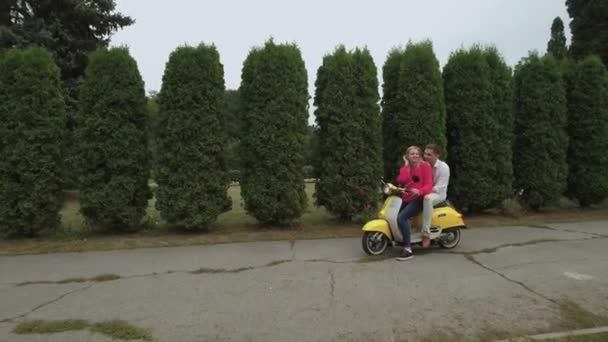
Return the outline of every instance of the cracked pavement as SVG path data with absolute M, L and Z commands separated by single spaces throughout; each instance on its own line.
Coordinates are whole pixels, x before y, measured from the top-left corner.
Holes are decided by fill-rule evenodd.
M 18 322 L 27 319 L 83 319 L 94 321 L 121 319 L 150 330 L 156 341 L 368 341 L 415 340 L 439 332 L 476 336 L 487 331 L 504 331 L 521 334 L 551 331 L 559 327 L 558 301 L 570 300 L 595 313 L 608 316 L 608 221 L 526 227 L 479 228 L 464 231 L 460 246 L 450 252 L 435 248 L 430 251 L 415 250 L 416 259 L 399 263 L 392 258 L 370 261 L 362 252 L 359 239 L 349 239 L 266 242 L 77 253 L 0 257 L 0 341 L 110 341 L 106 337 L 86 331 L 46 335 L 15 335 L 10 332 Z M 24 282 L 57 282 L 70 278 L 91 278 L 101 274 L 116 274 L 119 279 L 102 282 L 28 284 L 20 286 Z

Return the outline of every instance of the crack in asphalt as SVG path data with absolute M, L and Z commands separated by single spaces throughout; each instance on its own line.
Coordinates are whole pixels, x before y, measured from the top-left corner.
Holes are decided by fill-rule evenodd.
M 303 260 L 299 260 L 302 262 L 309 263 L 324 263 L 343 264 L 354 264 L 361 263 L 361 261 L 359 260 L 347 260 L 339 261 L 341 260 L 322 259 L 307 259 Z
M 516 268 L 522 266 L 532 265 L 545 264 L 557 264 L 562 263 L 562 260 L 547 260 L 543 261 L 535 261 L 512 264 L 498 268 L 496 269 L 502 270 L 506 270 Z M 587 261 L 591 259 L 590 257 L 586 257 L 582 258 L 570 259 L 570 261 L 582 262 Z
M 464 252 L 456 251 L 449 251 L 443 252 L 449 254 L 470 255 L 485 254 L 491 254 L 496 252 L 501 249 L 505 248 L 514 247 L 522 247 L 540 244 L 547 243 L 559 242 L 580 241 L 587 241 L 599 239 L 604 239 L 608 238 L 608 236 L 600 236 L 602 235 L 588 238 L 574 239 L 541 239 L 531 240 L 526 242 L 516 243 L 510 243 L 499 245 L 494 247 L 490 247 L 478 250 Z M 591 235 L 595 235 L 596 234 L 588 233 Z
M 527 225 L 523 227 L 539 229 L 544 229 L 548 230 L 557 231 L 558 229 L 549 226 L 543 225 L 537 225 L 531 224 L 533 225 Z
M 584 231 L 578 231 L 569 229 L 561 228 L 556 228 L 545 225 L 528 225 L 524 227 L 539 229 L 543 229 L 561 232 L 565 232 L 582 234 L 591 235 L 597 237 L 604 237 L 604 238 L 608 237 L 608 235 L 603 234 Z
M 485 265 L 479 261 L 474 258 L 474 255 L 470 254 L 464 256 L 465 259 L 475 264 L 480 267 L 489 271 L 499 276 L 507 281 L 512 283 L 518 285 L 528 291 L 554 304 L 559 305 L 559 302 L 541 293 L 536 291 L 527 285 L 523 282 L 510 278 L 504 274 L 490 267 Z
M 513 243 L 500 245 L 492 248 L 488 248 L 469 252 L 461 252 L 449 251 L 444 253 L 449 254 L 457 254 L 462 255 L 465 259 L 482 268 L 499 276 L 509 282 L 517 285 L 529 292 L 554 304 L 559 305 L 558 301 L 547 296 L 533 289 L 521 281 L 515 280 L 475 259 L 475 255 L 480 254 L 487 254 L 494 253 L 501 249 L 511 247 L 520 247 L 546 243 L 574 241 L 584 241 L 608 238 L 608 236 L 594 233 L 583 232 L 585 234 L 594 236 L 590 238 L 580 239 L 551 239 L 533 240 L 521 243 Z M 302 262 L 307 263 L 355 264 L 359 263 L 366 262 L 364 259 L 354 260 L 343 260 L 317 259 L 295 260 L 295 241 L 290 242 L 292 253 L 291 259 L 273 261 L 263 265 L 242 267 L 233 269 L 217 268 L 201 268 L 193 270 L 168 271 L 126 276 L 118 276 L 113 279 L 104 282 L 122 279 L 129 279 L 140 278 L 177 273 L 188 274 L 221 274 L 238 273 L 277 266 L 286 263 Z M 93 282 L 92 284 L 64 293 L 53 299 L 37 306 L 25 313 L 16 316 L 1 320 L 0 323 L 7 323 L 27 316 L 38 310 L 55 303 L 72 294 L 84 291 L 94 286 L 98 282 Z M 335 298 L 335 274 L 329 269 L 330 296 L 333 301 Z M 32 284 L 65 284 L 65 281 L 50 281 L 30 282 Z M 531 228 L 545 229 L 563 231 L 567 230 L 560 229 L 544 226 L 535 226 Z M 26 283 L 19 283 L 14 286 L 26 286 L 31 284 Z M 574 231 L 568 231 L 573 233 L 582 233 Z M 385 259 L 379 259 L 378 261 L 387 260 Z
M 31 314 L 36 311 L 41 309 L 49 305 L 53 304 L 74 293 L 85 291 L 96 284 L 91 284 L 86 286 L 73 290 L 66 292 L 52 300 L 43 303 L 35 307 L 29 311 L 23 314 L 1 320 L 0 319 L 0 323 L 8 323 L 12 322 L 17 319 L 23 318 Z
M 270 262 L 266 264 L 257 266 L 248 266 L 230 269 L 222 268 L 207 268 L 205 267 L 193 270 L 172 270 L 127 276 L 123 276 L 112 274 L 112 278 L 101 280 L 96 280 L 96 277 L 86 278 L 71 278 L 55 281 L 49 281 L 45 280 L 37 281 L 30 281 L 18 283 L 6 283 L 17 287 L 33 285 L 52 284 L 60 285 L 72 283 L 93 282 L 109 282 L 122 279 L 130 279 L 147 277 L 177 273 L 200 274 L 221 274 L 240 273 L 246 271 L 254 270 L 276 266 L 285 263 L 302 262 L 311 263 L 353 264 L 387 260 L 391 257 L 384 257 L 372 259 L 366 258 L 361 258 L 357 260 L 306 259 L 302 260 L 295 259 L 295 241 L 290 242 L 292 254 L 290 259 L 279 260 Z M 452 251 L 446 251 L 441 253 L 450 254 L 456 254 L 466 256 L 473 256 L 479 254 L 489 254 L 494 253 L 502 249 L 512 247 L 521 247 L 547 243 L 575 241 L 586 241 L 598 239 L 606 239 L 608 236 L 592 233 L 584 233 L 594 237 L 579 239 L 540 239 L 517 243 L 510 243 L 468 252 Z M 545 226 L 527 226 L 533 228 L 565 231 Z
M 116 280 L 140 278 L 179 273 L 180 274 L 192 274 L 196 275 L 203 274 L 223 274 L 238 273 L 272 267 L 287 263 L 301 262 L 308 263 L 323 263 L 346 264 L 353 264 L 362 262 L 358 260 L 340 261 L 325 259 L 307 259 L 303 260 L 289 259 L 285 259 L 269 262 L 269 263 L 257 266 L 249 266 L 229 269 L 225 268 L 205 268 L 207 267 L 191 270 L 170 270 L 162 272 L 157 272 L 124 276 L 113 274 L 113 278 L 106 280 L 95 280 L 95 277 L 87 278 L 68 278 L 63 280 L 53 281 L 42 280 L 40 281 L 31 281 L 16 283 L 6 283 L 12 285 L 15 287 L 24 287 L 34 285 L 63 285 L 73 283 L 91 282 L 96 283 L 107 282 L 111 282 Z M 72 281 L 69 279 L 75 279 Z
M 467 260 L 478 266 L 499 276 L 505 280 L 521 287 L 529 292 L 554 304 L 559 305 L 558 301 L 547 296 L 533 289 L 524 283 L 524 282 L 513 279 L 495 269 L 492 268 L 475 259 L 475 255 L 482 254 L 492 254 L 503 248 L 529 246 L 544 243 L 576 241 L 587 241 L 599 239 L 604 239 L 608 237 L 604 235 L 584 232 L 585 234 L 594 236 L 593 237 L 581 239 L 549 239 L 533 240 L 521 243 L 513 243 L 500 245 L 492 248 L 488 248 L 475 251 L 465 252 L 460 252 L 450 251 L 445 253 L 452 254 L 460 254 Z M 560 231 L 567 231 L 545 226 L 528 226 L 532 228 L 546 229 Z M 568 231 L 574 233 L 581 233 L 574 231 Z
M 290 249 L 292 252 L 291 259 L 292 261 L 295 260 L 295 256 L 296 252 L 295 248 L 296 240 L 291 240 L 289 241 L 290 245 Z
M 115 280 L 140 278 L 177 273 L 188 274 L 201 274 L 206 273 L 217 274 L 238 273 L 246 271 L 272 267 L 287 263 L 298 262 L 298 260 L 280 260 L 273 261 L 263 265 L 253 267 L 253 266 L 232 269 L 216 268 L 201 268 L 196 270 L 184 271 L 168 271 L 159 273 L 155 272 L 147 274 L 143 274 L 127 276 L 117 276 L 113 280 L 102 281 L 105 282 L 110 282 Z M 69 291 L 49 301 L 43 303 L 35 307 L 31 310 L 23 314 L 0 320 L 0 323 L 9 323 L 21 318 L 25 317 L 38 310 L 44 307 L 57 302 L 70 295 L 77 292 L 84 291 L 100 283 L 101 282 L 94 282 L 90 284 L 74 290 Z M 13 285 L 16 287 L 23 287 L 31 285 L 49 285 L 47 284 L 63 285 L 68 283 L 60 281 L 37 281 L 39 282 L 17 283 Z M 336 263 L 340 264 L 355 263 L 359 261 L 338 261 L 323 259 L 300 260 L 299 262 L 323 263 Z M 329 271 L 330 279 L 330 295 L 333 301 L 335 292 L 335 278 L 333 272 Z
M 608 235 L 604 234 L 597 233 L 585 232 L 580 232 L 572 230 L 561 230 L 563 231 L 573 233 L 580 233 L 594 236 L 596 238 L 608 238 Z
M 361 258 L 357 260 L 306 259 L 302 260 L 295 259 L 295 240 L 292 245 L 292 255 L 290 259 L 279 260 L 270 262 L 266 264 L 257 266 L 248 266 L 230 269 L 222 268 L 202 268 L 191 270 L 172 270 L 126 276 L 112 274 L 112 278 L 101 280 L 95 280 L 96 277 L 86 278 L 71 278 L 55 281 L 49 281 L 45 280 L 37 281 L 30 281 L 18 283 L 6 283 L 19 287 L 33 285 L 53 284 L 58 285 L 73 283 L 90 282 L 109 282 L 122 279 L 129 279 L 149 277 L 177 273 L 186 274 L 223 274 L 238 273 L 271 267 L 286 263 L 300 262 L 311 263 L 354 264 L 381 261 L 391 258 L 390 256 L 372 259 L 366 258 Z M 466 256 L 473 256 L 479 254 L 489 254 L 494 253 L 502 249 L 512 247 L 521 247 L 547 243 L 575 241 L 587 241 L 597 239 L 606 239 L 608 236 L 605 236 L 593 233 L 586 233 L 594 236 L 589 238 L 579 239 L 540 239 L 517 243 L 510 243 L 468 252 L 452 251 L 446 251 L 441 253 L 450 254 L 456 254 Z M 540 226 L 534 226 L 534 228 L 555 230 L 555 228 Z
M 17 287 L 25 286 L 30 285 L 58 284 L 80 283 L 99 282 L 104 282 L 109 281 L 116 280 L 121 278 L 121 276 L 114 274 L 101 274 L 95 277 L 87 278 L 69 278 L 57 281 L 28 281 L 16 284 Z
M 158 272 L 127 276 L 119 276 L 111 281 L 122 279 L 129 279 L 140 278 L 177 273 L 186 274 L 222 274 L 239 273 L 247 271 L 272 267 L 287 263 L 301 262 L 308 263 L 352 264 L 358 264 L 367 261 L 361 260 L 342 260 L 344 261 L 325 259 L 308 259 L 306 260 L 280 260 L 257 266 L 251 266 L 231 269 L 219 268 L 202 268 L 195 270 L 168 271 L 159 273 Z M 519 281 L 514 280 L 499 272 L 485 265 L 474 258 L 474 254 L 479 254 L 484 252 L 449 252 L 447 253 L 459 254 L 463 255 L 465 259 L 493 273 L 510 282 L 518 285 L 530 292 L 557 305 L 557 301 L 535 291 L 524 283 Z M 22 318 L 44 307 L 57 302 L 70 295 L 77 292 L 84 291 L 98 284 L 98 281 L 81 288 L 69 291 L 59 296 L 54 299 L 37 306 L 26 313 L 2 320 L 0 322 L 1 323 L 11 322 L 17 319 Z M 335 288 L 336 284 L 334 272 L 328 270 L 331 300 L 335 300 Z M 65 284 L 59 281 L 54 284 Z M 17 284 L 16 286 L 26 286 L 29 284 L 21 285 Z M 380 259 L 377 261 L 387 260 L 388 256 L 386 259 Z
M 330 275 L 330 295 L 332 302 L 335 298 L 335 283 L 336 285 L 334 273 L 330 270 L 328 270 L 328 274 Z

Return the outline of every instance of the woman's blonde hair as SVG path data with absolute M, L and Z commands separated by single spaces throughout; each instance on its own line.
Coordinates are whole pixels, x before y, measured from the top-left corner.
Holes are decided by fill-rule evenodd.
M 411 146 L 409 147 L 408 147 L 405 153 L 406 157 L 410 152 L 411 150 L 416 149 L 419 153 L 420 156 L 422 156 L 422 149 L 420 147 L 416 146 Z

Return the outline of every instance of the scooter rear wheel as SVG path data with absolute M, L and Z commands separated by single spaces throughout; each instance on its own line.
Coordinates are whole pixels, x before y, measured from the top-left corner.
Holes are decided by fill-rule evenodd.
M 458 228 L 451 228 L 453 229 L 444 230 L 443 234 L 439 237 L 438 242 L 440 246 L 441 247 L 445 249 L 450 249 L 454 248 L 459 244 L 461 237 L 461 230 Z
M 383 254 L 386 250 L 388 246 L 388 238 L 383 233 L 379 232 L 366 231 L 362 238 L 362 247 L 366 254 L 371 255 L 379 255 Z

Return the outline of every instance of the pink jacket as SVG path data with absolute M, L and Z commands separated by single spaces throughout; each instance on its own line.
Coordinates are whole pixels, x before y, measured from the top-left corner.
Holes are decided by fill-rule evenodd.
M 408 189 L 418 189 L 420 193 L 420 198 L 432 192 L 433 183 L 432 174 L 432 170 L 430 164 L 426 162 L 421 162 L 417 167 L 413 168 L 409 166 L 403 166 L 400 170 L 400 172 L 397 178 L 397 183 Z M 402 199 L 406 202 L 412 201 L 415 197 L 413 193 L 407 192 L 402 195 Z M 414 182 L 413 177 L 418 176 L 418 182 Z

